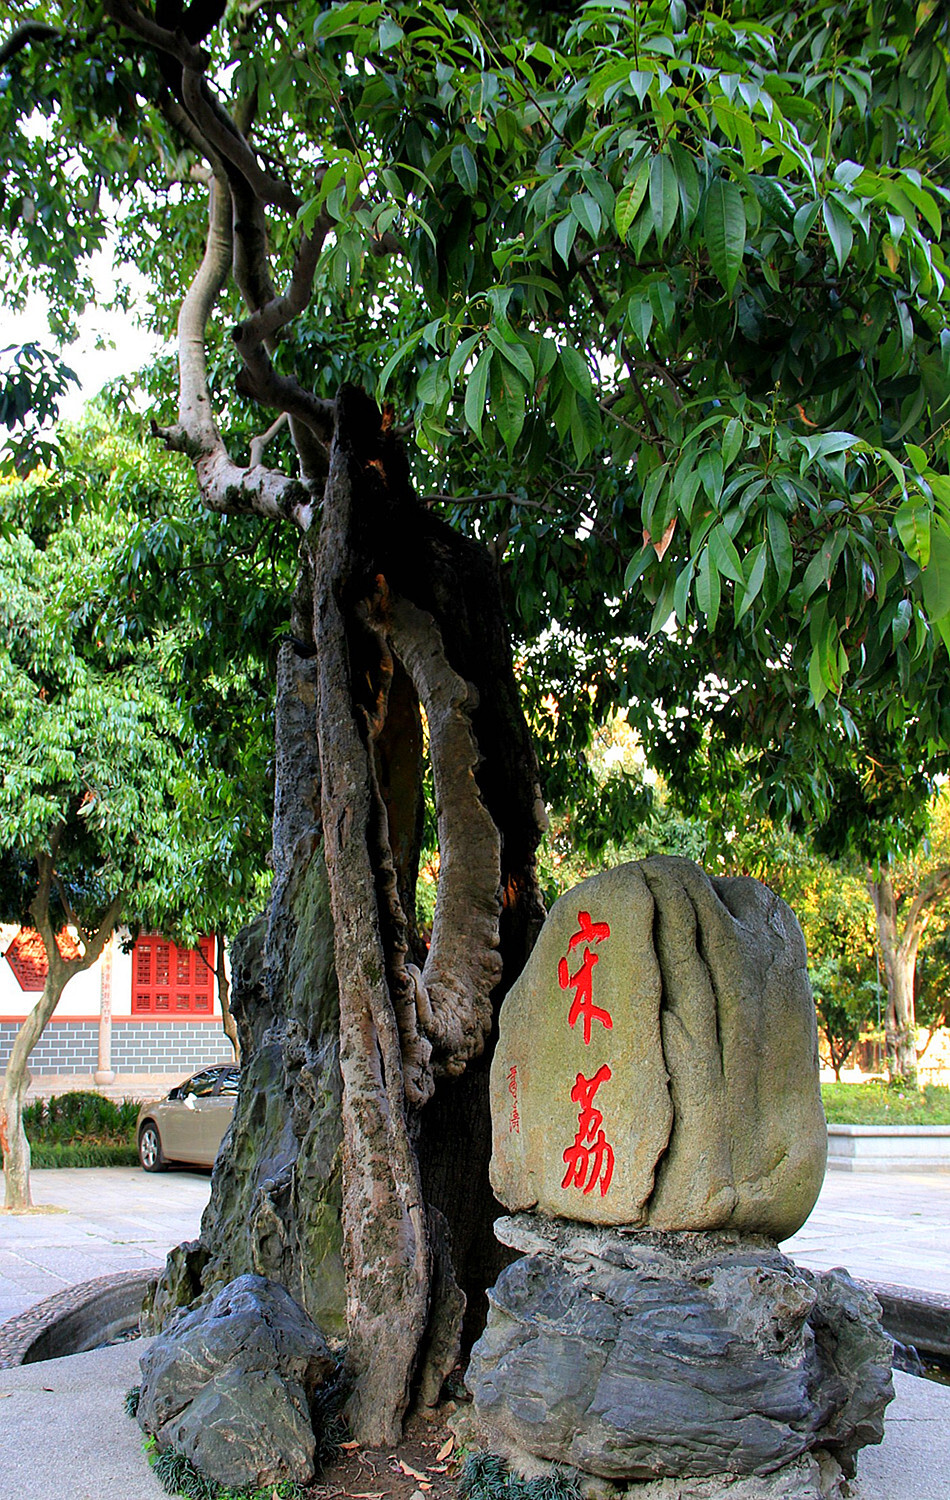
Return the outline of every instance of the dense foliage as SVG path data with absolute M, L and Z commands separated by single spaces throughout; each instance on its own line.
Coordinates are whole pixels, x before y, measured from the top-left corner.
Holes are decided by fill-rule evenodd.
M 613 705 L 625 708 L 672 785 L 695 807 L 738 778 L 775 818 L 822 825 L 829 846 L 857 845 L 873 857 L 918 835 L 916 816 L 950 736 L 944 681 L 950 601 L 950 502 L 944 404 L 950 389 L 945 311 L 946 19 L 942 7 L 890 3 L 796 6 L 588 3 L 571 13 L 514 4 L 474 8 L 353 2 L 235 9 L 207 40 L 215 88 L 246 120 L 263 160 L 281 163 L 288 206 L 275 202 L 268 231 L 278 267 L 322 213 L 332 222 L 306 307 L 276 357 L 327 398 L 346 377 L 381 391 L 416 437 L 419 485 L 455 522 L 490 541 L 504 561 L 549 799 L 562 804 L 589 790 L 577 751 Z M 12 296 L 42 284 L 63 328 L 90 294 L 87 254 L 119 223 L 119 253 L 150 277 L 151 320 L 165 330 L 204 241 L 201 169 L 162 111 L 161 58 L 105 25 L 97 6 L 22 7 L 11 13 L 44 33 L 9 53 L 2 111 Z M 218 328 L 211 333 L 213 388 L 229 432 L 247 433 L 248 405 L 229 390 L 239 362 Z M 641 808 L 621 800 L 611 812 L 629 830 Z M 104 7 L 135 33 L 132 7 Z

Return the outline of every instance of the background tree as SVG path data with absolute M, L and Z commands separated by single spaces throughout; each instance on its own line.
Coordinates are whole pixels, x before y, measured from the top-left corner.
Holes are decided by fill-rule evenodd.
M 913 854 L 869 874 L 868 887 L 876 916 L 882 963 L 887 985 L 886 1046 L 889 1075 L 915 1084 L 918 1064 L 915 998 L 917 957 L 920 944 L 937 904 L 945 902 L 950 890 L 950 799 L 944 787 L 931 806 L 929 834 Z
M 187 657 L 195 645 L 195 622 L 188 622 L 182 579 L 165 578 L 167 588 L 177 587 L 178 629 L 156 628 L 157 601 L 133 618 L 134 599 L 105 608 L 128 545 L 130 518 L 139 511 L 139 528 L 154 527 L 156 546 L 172 497 L 161 487 L 163 463 L 101 429 L 66 447 L 65 472 L 3 485 L 0 586 L 0 849 L 3 855 L 0 894 L 9 917 L 31 923 L 42 937 L 49 970 L 42 995 L 16 1036 L 0 1099 L 7 1207 L 29 1206 L 29 1145 L 21 1123 L 30 1054 L 72 976 L 95 963 L 119 920 L 174 931 L 190 941 L 210 923 L 233 930 L 263 899 L 268 795 L 265 769 L 268 752 L 250 692 L 253 657 L 216 692 L 215 680 L 200 676 L 200 699 Z M 241 729 L 241 773 L 234 781 L 221 745 Z M 68 924 L 77 944 L 55 937 Z
M 590 3 L 571 15 L 510 3 L 479 13 L 428 4 L 312 4 L 244 9 L 110 2 L 54 10 L 7 37 L 2 121 L 13 246 L 22 279 L 38 264 L 63 322 L 83 288 L 82 254 L 108 230 L 99 182 L 123 208 L 122 251 L 150 274 L 155 319 L 179 303 L 179 399 L 155 402 L 165 444 L 190 459 L 209 510 L 266 516 L 296 530 L 302 551 L 292 633 L 279 665 L 274 897 L 236 988 L 248 1066 L 203 1248 L 179 1257 L 162 1295 L 184 1299 L 247 1264 L 264 1264 L 314 1311 L 341 1201 L 350 1322 L 351 1423 L 360 1440 L 392 1441 L 411 1397 L 427 1400 L 455 1355 L 463 1287 L 472 1306 L 497 1267 L 486 1188 L 485 1046 L 502 993 L 520 969 L 541 916 L 534 858 L 542 817 L 525 704 L 550 800 L 584 780 L 581 752 L 618 705 L 684 802 L 735 769 L 775 821 L 842 829 L 883 852 L 915 826 L 950 741 L 950 705 L 941 691 L 950 608 L 942 162 L 946 149 L 946 19 L 897 3 L 788 10 Z M 422 701 L 440 816 L 440 880 L 431 946 L 423 952 L 414 913 L 422 754 Z M 337 1026 L 343 1091 L 342 1189 L 334 1130 Z M 246 401 L 267 409 L 258 441 L 246 441 Z M 416 500 L 399 437 L 411 422 Z M 394 400 L 382 412 L 352 385 Z M 227 350 L 217 316 L 235 323 Z

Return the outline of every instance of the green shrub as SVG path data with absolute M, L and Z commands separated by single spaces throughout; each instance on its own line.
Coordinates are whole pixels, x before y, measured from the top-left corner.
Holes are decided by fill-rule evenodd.
M 137 1165 L 138 1155 L 135 1145 L 123 1143 L 109 1144 L 77 1142 L 31 1145 L 31 1166 L 38 1169 L 59 1168 L 82 1168 Z
M 139 1107 L 138 1101 L 124 1100 L 119 1103 L 93 1092 L 77 1091 L 29 1103 L 23 1111 L 24 1126 L 31 1146 L 32 1165 L 37 1168 L 133 1165 L 137 1160 L 135 1130 Z

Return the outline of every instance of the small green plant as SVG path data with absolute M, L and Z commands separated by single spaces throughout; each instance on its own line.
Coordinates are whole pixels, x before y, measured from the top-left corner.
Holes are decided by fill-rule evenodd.
M 134 1419 L 137 1415 L 141 1394 L 141 1386 L 132 1386 L 125 1394 L 123 1403 L 125 1414 L 129 1417 Z
M 571 1474 L 555 1466 L 551 1473 L 528 1480 L 519 1478 L 510 1471 L 502 1458 L 495 1454 L 480 1452 L 469 1455 L 464 1464 L 459 1482 L 460 1500 L 581 1500 L 581 1492 L 576 1480 Z
M 133 1165 L 137 1160 L 135 1133 L 139 1104 L 131 1099 L 119 1103 L 89 1091 L 76 1091 L 29 1103 L 24 1110 L 24 1125 L 31 1147 L 32 1166 L 39 1168 Z
M 307 1500 L 311 1492 L 290 1479 L 255 1489 L 241 1489 L 223 1488 L 205 1475 L 185 1456 L 170 1448 L 159 1450 L 155 1437 L 150 1435 L 145 1438 L 142 1446 L 150 1464 L 167 1494 L 184 1496 L 188 1500 Z
M 154 1463 L 154 1473 L 167 1493 L 185 1496 L 190 1500 L 219 1500 L 220 1486 L 203 1475 L 188 1458 L 169 1447 L 158 1453 Z

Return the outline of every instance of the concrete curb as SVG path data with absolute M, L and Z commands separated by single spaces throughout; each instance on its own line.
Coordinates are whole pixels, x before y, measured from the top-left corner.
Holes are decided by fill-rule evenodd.
M 115 1341 L 121 1334 L 137 1329 L 139 1312 L 148 1286 L 157 1279 L 157 1270 L 149 1269 L 118 1273 L 74 1285 L 32 1306 L 0 1326 L 0 1370 L 83 1352 Z

